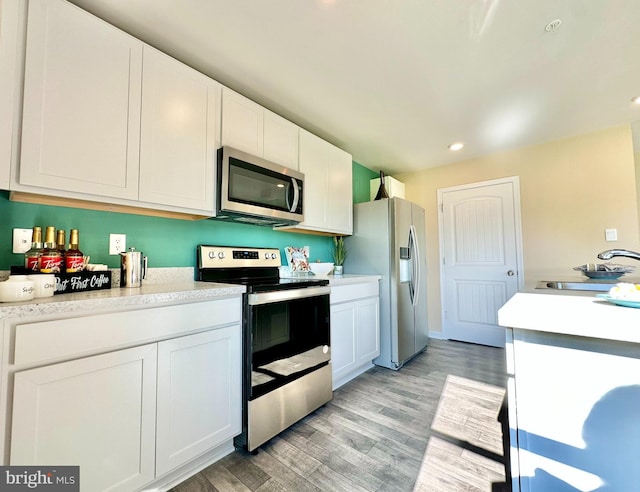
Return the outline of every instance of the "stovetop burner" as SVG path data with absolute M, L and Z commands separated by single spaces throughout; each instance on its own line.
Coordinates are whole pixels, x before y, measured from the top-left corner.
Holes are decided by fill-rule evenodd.
M 198 280 L 210 282 L 241 284 L 246 286 L 249 293 L 276 290 L 284 290 L 326 285 L 330 284 L 327 278 L 304 277 L 279 278 L 279 270 L 281 259 L 279 249 L 274 248 L 231 247 L 207 245 L 199 245 L 197 249 Z

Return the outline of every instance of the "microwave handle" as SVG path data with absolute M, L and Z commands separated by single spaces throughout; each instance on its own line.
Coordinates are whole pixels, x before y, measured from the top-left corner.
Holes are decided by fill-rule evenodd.
M 298 183 L 296 179 L 292 177 L 291 182 L 293 189 L 294 196 L 293 197 L 293 202 L 291 206 L 289 211 L 293 213 L 294 212 L 295 212 L 298 206 L 299 198 L 299 192 Z

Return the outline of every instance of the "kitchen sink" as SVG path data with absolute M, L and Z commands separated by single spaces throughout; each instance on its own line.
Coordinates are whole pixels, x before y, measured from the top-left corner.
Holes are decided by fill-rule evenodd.
M 581 291 L 608 292 L 612 287 L 616 285 L 617 281 L 601 282 L 571 281 L 539 281 L 536 287 L 538 289 L 572 290 Z

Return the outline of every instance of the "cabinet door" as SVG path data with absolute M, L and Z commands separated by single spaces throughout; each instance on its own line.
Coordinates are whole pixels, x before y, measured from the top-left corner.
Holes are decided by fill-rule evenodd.
M 332 371 L 334 384 L 339 383 L 345 375 L 349 374 L 354 369 L 358 362 L 356 352 L 357 322 L 357 312 L 356 303 L 341 303 L 343 304 L 332 305 L 330 310 L 331 322 L 331 355 Z
M 140 200 L 155 203 L 213 212 L 215 207 L 214 202 L 216 151 L 219 145 L 219 114 L 221 85 L 211 79 L 170 57 L 152 48 L 144 46 L 140 164 Z
M 80 465 L 82 491 L 130 491 L 138 488 L 154 478 L 156 378 L 157 346 L 153 344 L 15 373 L 14 386 L 10 465 Z
M 259 157 L 263 157 L 264 127 L 264 108 L 251 100 L 223 86 L 222 93 L 222 122 L 221 137 L 222 145 L 232 147 Z
M 357 309 L 356 348 L 356 356 L 358 363 L 369 363 L 374 359 L 380 355 L 380 340 L 379 317 L 379 297 L 363 300 L 358 302 Z
M 270 161 L 292 169 L 298 169 L 299 137 L 298 135 L 299 127 L 289 121 L 270 111 L 265 110 L 264 115 L 264 158 Z
M 327 209 L 326 205 L 328 185 L 328 166 L 327 143 L 318 137 L 305 130 L 300 129 L 299 170 L 305 175 L 304 184 L 303 206 L 304 220 L 299 227 L 306 227 L 310 229 L 323 230 L 327 229 Z M 332 193 L 331 199 L 335 198 Z
M 304 222 L 299 225 L 300 228 L 347 235 L 352 233 L 352 216 L 353 212 L 352 195 L 352 164 L 350 155 L 307 131 L 300 129 L 299 146 L 299 170 L 305 174 L 304 193 Z
M 15 98 L 17 45 L 18 14 L 18 0 L 0 0 L 0 108 L 4 108 L 0 112 L 0 189 L 8 189 L 10 173 L 12 151 Z
M 332 232 L 340 234 L 349 235 L 354 231 L 352 225 L 353 219 L 352 174 L 352 160 L 350 155 L 337 147 L 330 145 L 328 149 L 328 165 L 327 182 L 328 186 L 327 195 L 327 226 Z
M 60 0 L 29 0 L 25 75 L 22 144 L 19 183 L 53 189 L 132 199 L 138 199 L 138 179 L 142 43 L 73 5 Z
M 241 429 L 241 327 L 237 325 L 159 343 L 158 352 L 158 391 L 156 476 L 161 475 L 240 433 Z

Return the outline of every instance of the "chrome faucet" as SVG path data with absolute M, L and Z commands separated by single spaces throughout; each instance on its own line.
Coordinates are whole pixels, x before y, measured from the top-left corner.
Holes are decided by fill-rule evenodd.
M 621 249 L 613 249 L 607 250 L 602 252 L 597 255 L 598 258 L 604 260 L 608 260 L 614 257 L 619 256 L 631 258 L 635 259 L 640 261 L 640 253 L 632 251 Z

